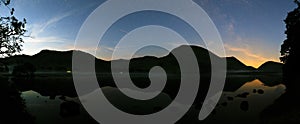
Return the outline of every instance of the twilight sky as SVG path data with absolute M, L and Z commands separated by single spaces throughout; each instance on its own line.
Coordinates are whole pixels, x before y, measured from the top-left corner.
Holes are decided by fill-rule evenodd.
M 278 61 L 280 46 L 285 37 L 285 26 L 283 21 L 289 11 L 293 10 L 296 6 L 292 0 L 193 0 L 198 4 L 206 11 L 215 24 L 221 35 L 226 52 L 226 56 L 234 56 L 247 65 L 257 67 L 266 61 Z M 15 14 L 19 19 L 26 18 L 28 22 L 27 27 L 28 33 L 26 34 L 32 36 L 24 39 L 25 41 L 22 54 L 33 55 L 44 49 L 63 50 L 69 50 L 74 48 L 74 42 L 81 26 L 91 12 L 104 2 L 104 0 L 12 0 L 10 7 L 15 7 Z M 146 11 L 133 14 L 126 16 L 114 24 L 107 33 L 101 40 L 101 48 L 105 48 L 98 51 L 99 55 L 98 57 L 104 59 L 108 59 L 113 47 L 124 33 L 132 34 L 126 37 L 127 40 L 135 40 L 144 41 L 151 38 L 152 42 L 159 42 L 163 45 L 168 46 L 170 50 L 180 45 L 181 37 L 166 37 L 173 34 L 156 26 L 149 27 L 145 30 L 131 30 L 134 28 L 151 24 L 156 24 L 177 29 L 182 36 L 189 38 L 192 44 L 201 44 L 202 38 L 197 36 L 189 26 L 181 20 L 174 17 L 168 14 L 157 12 Z M 155 47 L 149 47 L 142 52 L 149 54 L 164 54 L 165 50 Z M 6 15 L 10 12 L 5 6 L 0 6 L 0 16 Z M 135 47 L 134 43 L 128 43 L 124 51 L 126 54 L 126 49 Z M 156 37 L 144 36 L 149 32 Z M 110 15 L 109 11 L 103 18 Z M 116 6 L 112 11 L 119 9 Z M 175 7 L 180 5 L 169 5 Z M 197 12 L 191 14 L 197 14 Z

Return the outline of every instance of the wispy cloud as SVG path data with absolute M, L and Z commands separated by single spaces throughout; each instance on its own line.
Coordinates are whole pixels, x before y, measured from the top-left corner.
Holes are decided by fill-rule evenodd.
M 70 11 L 63 14 L 55 16 L 49 19 L 49 20 L 42 23 L 36 23 L 29 25 L 28 24 L 29 37 L 25 37 L 24 39 L 26 43 L 54 43 L 67 42 L 71 40 L 66 39 L 56 35 L 45 36 L 41 36 L 41 34 L 46 33 L 50 33 L 48 32 L 47 32 L 47 28 L 51 27 L 52 26 L 75 13 L 73 12 L 75 11 Z
M 71 40 L 67 39 L 66 39 L 58 37 L 52 36 L 48 36 L 50 37 L 28 37 L 24 38 L 25 42 L 28 43 L 57 43 L 64 42 L 68 42 Z
M 38 37 L 39 34 L 44 32 L 46 28 L 47 28 L 52 25 L 57 23 L 58 22 L 71 15 L 72 15 L 72 12 L 67 12 L 67 13 L 57 16 L 54 17 L 43 23 L 38 24 L 34 24 L 31 26 L 29 27 L 31 27 L 30 32 L 31 30 L 31 36 L 34 37 Z
M 229 35 L 234 36 L 232 35 L 236 35 L 235 30 L 235 26 L 233 21 L 229 22 L 226 26 L 226 30 L 228 34 Z
M 129 33 L 129 32 L 123 29 L 120 29 L 119 31 L 126 34 Z
M 249 4 L 249 1 L 247 0 L 240 0 L 243 2 L 247 4 Z
M 250 50 L 246 48 L 242 48 L 236 47 L 226 44 L 224 44 L 225 49 L 229 51 L 237 52 L 241 53 L 247 57 L 249 58 L 253 58 L 258 60 L 262 60 L 264 61 L 269 59 L 264 57 L 263 56 L 259 55 L 256 54 L 251 52 Z
M 24 37 L 24 41 L 25 41 L 24 45 L 24 49 L 22 52 L 22 53 L 30 55 L 33 55 L 39 52 L 43 49 L 60 50 L 65 50 L 66 43 L 70 43 L 73 42 L 69 39 L 63 38 L 57 35 L 42 36 L 40 35 L 47 32 L 48 34 L 47 28 L 54 25 L 58 22 L 73 14 L 74 13 L 70 12 L 64 14 L 50 18 L 49 20 L 43 23 L 37 23 L 29 25 L 28 24 L 29 30 L 29 37 Z M 53 45 L 58 43 L 63 45 L 55 47 Z M 47 43 L 47 45 L 46 45 L 42 43 Z
M 251 66 L 256 67 L 256 68 L 267 61 L 278 61 L 278 59 L 276 59 L 276 56 L 265 54 L 265 52 L 263 51 L 255 51 L 254 52 L 255 48 L 253 48 L 242 46 L 238 46 L 226 44 L 224 44 L 225 49 L 228 56 L 234 56 L 236 57 L 240 60 L 245 64 Z

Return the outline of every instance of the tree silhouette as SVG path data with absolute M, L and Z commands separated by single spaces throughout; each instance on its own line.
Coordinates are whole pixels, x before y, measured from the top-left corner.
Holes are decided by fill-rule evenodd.
M 285 20 L 284 20 L 286 24 L 286 29 L 285 33 L 286 35 L 286 39 L 281 46 L 281 55 L 280 59 L 284 64 L 283 68 L 283 72 L 284 80 L 288 89 L 295 88 L 295 86 L 300 85 L 299 82 L 300 79 L 298 77 L 299 72 L 300 66 L 298 63 L 297 58 L 300 57 L 300 2 L 297 0 L 293 1 L 298 5 L 298 7 L 292 11 L 288 13 L 288 14 Z
M 34 123 L 34 119 L 33 118 L 26 110 L 26 108 L 24 100 L 22 99 L 20 91 L 12 83 L 8 81 L 8 77 L 6 77 L 0 74 L 0 91 L 1 103 L 0 101 L 1 110 L 0 123 L 7 124 L 5 123 L 16 124 L 26 123 L 27 124 Z M 14 8 L 11 9 L 7 6 L 10 4 L 10 0 L 1 0 L 0 3 L 0 7 L 7 7 L 10 11 L 10 16 L 6 17 L 2 17 L 0 14 L 0 57 L 6 56 L 10 56 L 17 52 L 21 51 L 21 43 L 23 43 L 23 41 L 22 37 L 26 31 L 25 26 L 26 20 L 20 21 L 15 17 L 13 16 L 14 12 Z M 6 65 L 5 69 L 6 71 L 7 67 Z M 4 6 L 1 5 L 4 4 Z
M 0 16 L 0 55 L 3 56 L 9 56 L 13 55 L 13 54 L 21 51 L 21 49 L 23 41 L 22 36 L 23 38 L 24 34 L 26 31 L 25 29 L 26 19 L 23 19 L 23 21 L 19 21 L 14 15 L 14 8 L 11 8 L 7 6 L 10 4 L 10 0 L 1 0 L 0 4 L 4 3 L 4 7 L 7 7 L 10 11 L 10 15 L 8 16 Z
M 12 75 L 15 79 L 16 78 L 27 80 L 32 80 L 34 77 L 34 73 L 36 70 L 35 66 L 30 63 L 27 62 L 22 64 L 17 65 L 13 68 Z

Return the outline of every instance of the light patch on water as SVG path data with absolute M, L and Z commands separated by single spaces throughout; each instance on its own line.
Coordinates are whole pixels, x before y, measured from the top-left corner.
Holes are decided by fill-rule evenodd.
M 266 86 L 259 80 L 257 79 L 246 83 L 236 91 L 234 92 L 224 92 L 219 102 L 220 104 L 216 109 L 216 114 L 209 117 L 207 123 L 219 123 L 226 122 L 234 124 L 234 123 L 253 124 L 258 123 L 260 114 L 264 109 L 270 105 L 285 92 L 286 87 L 282 84 L 275 86 L 272 87 Z M 240 105 L 242 101 L 247 101 L 249 105 L 249 110 L 245 111 L 240 108 Z M 248 92 L 249 94 L 246 98 L 236 97 L 239 94 L 246 93 L 244 92 Z M 261 90 L 264 92 L 261 94 L 256 91 Z M 228 100 L 228 97 L 232 97 L 233 99 L 232 101 Z M 226 105 L 222 105 L 222 103 L 226 103 Z
M 27 109 L 29 113 L 35 117 L 35 120 L 36 124 L 55 124 L 76 123 L 80 123 L 93 122 L 89 117 L 89 116 L 81 106 L 80 110 L 80 114 L 81 115 L 72 117 L 66 118 L 64 118 L 60 116 L 60 104 L 64 102 L 65 101 L 58 99 L 56 96 L 56 98 L 52 100 L 47 96 L 41 96 L 38 92 L 32 91 L 25 91 L 27 92 L 22 92 L 21 97 L 25 100 Z M 77 98 L 68 98 L 67 96 L 67 100 L 78 101 Z

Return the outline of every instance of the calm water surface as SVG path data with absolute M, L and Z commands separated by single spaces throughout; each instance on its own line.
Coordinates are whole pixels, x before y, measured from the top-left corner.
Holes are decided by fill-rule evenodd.
M 209 116 L 204 123 L 224 123 L 224 122 L 232 124 L 254 124 L 258 122 L 259 116 L 262 111 L 268 106 L 272 104 L 275 100 L 285 92 L 285 86 L 281 84 L 272 87 L 266 86 L 260 81 L 258 79 L 245 83 L 244 85 L 234 92 L 224 92 L 214 113 Z M 81 105 L 80 109 L 80 114 L 75 116 L 67 117 L 62 117 L 60 114 L 61 105 L 65 100 L 58 99 L 59 95 L 52 99 L 48 96 L 43 96 L 37 92 L 33 91 L 26 91 L 22 92 L 22 96 L 25 100 L 27 106 L 27 110 L 36 118 L 36 124 L 73 124 L 92 123 L 96 123 L 87 113 Z M 66 97 L 67 101 L 72 101 L 76 102 L 80 104 L 78 98 L 74 98 Z M 241 105 L 242 102 L 249 104 L 242 109 Z M 244 96 L 240 97 L 237 95 L 244 94 Z

